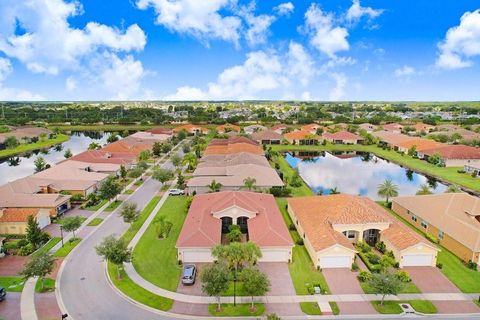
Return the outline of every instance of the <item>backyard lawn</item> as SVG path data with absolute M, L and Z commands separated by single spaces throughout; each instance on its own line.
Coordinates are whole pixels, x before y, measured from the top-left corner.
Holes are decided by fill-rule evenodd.
M 22 277 L 14 276 L 1 276 L 0 279 L 0 287 L 4 287 L 7 292 L 20 292 L 23 290 L 24 284 L 24 280 Z
M 282 156 L 280 155 L 281 156 L 274 157 L 274 161 L 280 166 L 280 170 L 281 170 L 284 176 L 284 178 L 287 178 L 289 182 L 291 177 L 294 173 L 294 171 Z M 292 196 L 307 196 L 314 195 L 313 191 L 309 188 L 307 184 L 302 180 L 302 185 L 299 187 L 293 187 L 289 185 L 287 187 L 292 189 Z
M 259 316 L 263 314 L 265 310 L 264 304 L 255 304 L 255 311 L 253 312 L 250 311 L 251 304 L 238 304 L 235 306 L 232 304 L 221 304 L 221 310 L 217 311 L 218 304 L 210 304 L 208 309 L 211 315 L 216 316 L 234 317 L 237 316 Z
M 133 253 L 133 264 L 138 273 L 148 281 L 162 288 L 172 291 L 176 291 L 181 271 L 181 267 L 177 261 L 177 252 L 175 244 L 183 224 L 187 211 L 187 206 L 189 197 L 184 196 L 168 197 L 156 217 L 165 216 L 167 221 L 170 221 L 173 225 L 169 235 L 166 239 L 159 239 L 156 230 L 155 220 L 150 225 L 136 246 Z

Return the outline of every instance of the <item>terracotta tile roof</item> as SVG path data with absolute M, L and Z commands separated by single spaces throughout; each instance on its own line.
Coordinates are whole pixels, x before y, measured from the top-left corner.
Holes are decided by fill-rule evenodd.
M 382 128 L 387 131 L 400 131 L 404 126 L 400 124 L 396 123 L 388 123 L 390 124 L 386 124 L 382 125 Z
M 386 131 L 379 131 L 377 132 L 373 132 L 372 135 L 378 138 L 382 141 L 389 144 L 393 145 L 397 145 L 402 142 L 416 140 L 417 138 L 398 133 Z
M 5 209 L 0 209 L 0 223 L 3 222 L 27 222 L 28 217 L 31 216 L 36 217 L 40 210 L 39 208 L 9 208 Z
M 138 156 L 142 151 L 146 150 L 150 150 L 153 144 L 147 143 L 134 142 L 132 139 L 126 140 L 128 139 L 123 139 L 110 144 L 101 149 L 104 151 L 123 153 L 129 153 Z
M 204 155 L 210 155 L 219 154 L 217 155 L 226 154 L 233 154 L 237 153 L 246 152 L 255 154 L 259 155 L 263 155 L 264 153 L 263 149 L 258 146 L 247 143 L 234 143 L 236 144 L 222 145 L 210 145 L 204 150 Z
M 176 248 L 186 247 L 190 248 L 201 247 L 211 247 L 221 243 L 221 220 L 213 216 L 213 213 L 222 211 L 235 206 L 246 211 L 255 213 L 255 217 L 248 219 L 248 227 L 249 239 L 261 247 L 290 247 L 294 245 L 287 228 L 284 223 L 273 196 L 268 194 L 255 193 L 251 192 L 238 192 L 228 191 L 226 192 L 213 193 L 194 196 L 193 200 L 184 224 L 176 244 Z
M 232 124 L 223 124 L 225 125 L 220 125 L 216 127 L 216 131 L 220 133 L 222 133 L 229 129 L 231 129 L 228 131 L 231 131 L 240 132 L 241 128 L 239 126 Z
M 450 236 L 468 248 L 475 252 L 480 252 L 480 221 L 475 217 L 480 217 L 480 198 L 473 196 L 466 193 L 442 193 L 438 194 L 417 196 L 396 197 L 391 200 L 409 211 Z
M 108 163 L 124 165 L 130 165 L 136 161 L 136 155 L 131 153 L 115 152 L 109 152 L 101 149 L 99 150 L 88 150 L 72 157 L 69 159 L 72 160 L 79 161 L 89 163 Z
M 173 134 L 173 129 L 164 127 L 157 127 L 153 128 L 146 131 L 155 134 L 165 134 L 169 135 Z
M 201 126 L 190 124 L 186 124 L 177 127 L 172 130 L 176 133 L 177 133 L 183 130 L 185 130 L 188 132 L 192 132 L 196 130 L 198 130 L 202 132 L 203 133 L 208 133 L 209 131 L 208 129 Z
M 322 136 L 323 137 L 327 139 L 334 140 L 343 140 L 354 141 L 363 140 L 363 137 L 360 136 L 344 130 L 334 133 L 324 132 Z
M 249 164 L 258 165 L 270 168 L 268 161 L 264 156 L 260 155 L 251 154 L 251 153 L 243 152 L 229 155 L 208 155 L 201 158 L 198 163 L 197 168 L 210 167 L 221 167 L 237 165 L 242 164 Z
M 319 128 L 324 128 L 321 125 L 314 123 L 306 125 L 305 125 L 300 128 L 303 131 L 309 131 L 314 132 Z
M 443 159 L 480 159 L 480 148 L 462 145 L 448 145 L 442 144 L 444 145 L 433 148 L 422 150 L 422 154 L 423 153 L 430 156 L 436 153 L 440 154 Z
M 414 125 L 410 127 L 412 127 L 417 131 L 427 131 L 427 132 L 432 129 L 435 128 L 434 126 L 422 123 L 417 123 Z
M 209 144 L 209 146 L 218 145 L 226 145 L 240 143 L 245 143 L 257 146 L 260 145 L 255 141 L 246 137 L 240 136 L 232 136 L 234 137 L 230 137 L 227 139 L 212 139 Z
M 372 131 L 377 129 L 378 127 L 378 126 L 368 123 L 363 123 L 359 125 L 359 128 L 361 129 L 368 130 L 366 131 L 370 130 Z
M 306 131 L 301 130 L 299 131 L 294 131 L 284 134 L 284 138 L 291 141 L 294 140 L 303 140 L 307 139 L 310 140 L 310 139 L 315 140 L 319 140 L 320 138 L 319 136 L 311 133 L 312 132 Z
M 269 129 L 274 131 L 277 130 L 282 130 L 287 128 L 289 127 L 285 124 L 276 124 Z
M 141 140 L 145 140 L 149 141 L 152 140 L 155 142 L 162 142 L 167 140 L 171 138 L 173 134 L 157 133 L 139 131 L 129 136 L 129 138 L 133 138 Z
M 277 132 L 270 130 L 266 130 L 264 131 L 256 132 L 252 134 L 251 133 L 251 138 L 256 141 L 259 142 L 263 141 L 264 140 L 277 140 L 281 141 L 283 139 L 282 135 L 277 133 Z
M 420 151 L 438 147 L 444 146 L 444 144 L 428 139 L 416 138 L 418 139 L 414 139 L 401 142 L 395 145 L 402 147 L 406 149 L 410 149 L 411 147 L 415 146 L 417 151 Z

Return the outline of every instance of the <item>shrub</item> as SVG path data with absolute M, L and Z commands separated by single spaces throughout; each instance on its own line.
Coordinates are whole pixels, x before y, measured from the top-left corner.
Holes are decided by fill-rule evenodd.
M 297 240 L 296 243 L 298 245 L 303 246 L 304 244 L 303 238 L 302 240 L 301 238 Z
M 21 247 L 20 248 L 18 252 L 19 255 L 23 256 L 27 256 L 34 252 L 34 249 L 32 244 L 28 243 L 28 244 Z
M 458 171 L 457 169 L 457 173 L 464 174 L 462 173 L 466 173 L 466 171 L 464 170 L 459 169 Z
M 84 201 L 84 199 L 81 194 L 76 194 L 72 196 L 71 199 L 72 202 L 79 202 Z
M 374 264 L 374 265 L 379 263 L 380 261 L 380 257 L 376 255 L 373 253 L 368 253 L 367 256 L 368 261 L 372 264 Z
M 359 269 L 359 268 L 358 264 L 354 262 L 351 267 L 352 271 L 358 271 Z
M 361 252 L 366 253 L 370 252 L 371 251 L 371 247 L 366 243 L 364 242 L 360 242 L 358 243 L 357 244 L 357 248 L 360 249 Z
M 17 248 L 19 248 L 24 246 L 28 244 L 28 241 L 25 239 L 20 239 L 17 244 Z
M 474 270 L 476 271 L 478 266 L 477 263 L 470 260 L 467 264 L 466 262 L 466 265 L 469 269 Z
M 428 233 L 426 233 L 425 236 L 427 239 L 433 243 L 438 243 L 439 241 L 436 237 Z
M 385 253 L 386 249 L 386 246 L 384 242 L 382 241 L 375 243 L 375 248 L 382 253 Z
M 409 272 L 403 271 L 398 271 L 395 275 L 400 281 L 405 283 L 407 282 L 411 282 L 411 278 L 408 273 Z
M 399 268 L 399 262 L 395 262 L 393 265 L 394 268 L 397 269 Z
M 391 251 L 387 251 L 386 254 L 388 256 L 393 259 L 395 259 L 395 255 L 394 255 L 393 251 L 389 250 Z
M 294 224 L 292 223 L 290 224 L 289 225 L 289 230 L 292 231 L 296 231 L 296 228 Z
M 269 193 L 273 195 L 275 197 L 289 197 L 291 193 L 291 189 L 286 187 L 272 187 L 269 189 Z
M 443 268 L 443 264 L 441 262 L 437 262 L 436 265 L 437 268 L 442 269 Z
M 358 280 L 361 282 L 366 282 L 372 279 L 372 274 L 370 272 L 366 271 L 361 271 L 358 276 Z

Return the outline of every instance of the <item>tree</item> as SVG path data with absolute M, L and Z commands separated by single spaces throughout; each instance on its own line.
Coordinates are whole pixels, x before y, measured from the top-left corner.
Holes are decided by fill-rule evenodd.
M 229 242 L 239 242 L 241 239 L 242 233 L 239 226 L 237 225 L 233 225 L 233 224 L 229 226 L 229 232 L 227 235 Z
M 427 184 L 423 184 L 417 192 L 416 195 L 427 195 L 432 194 L 432 192 L 429 185 Z
M 173 179 L 174 175 L 172 171 L 167 169 L 159 168 L 157 168 L 153 173 L 152 178 L 159 181 L 163 184 L 168 181 Z
M 101 199 L 108 200 L 108 201 L 116 197 L 121 192 L 122 188 L 118 182 L 116 181 L 114 177 L 108 177 L 101 185 L 98 191 L 99 192 L 99 196 Z
M 98 143 L 94 141 L 90 143 L 88 147 L 88 150 L 94 150 L 102 148 L 100 147 L 102 146 Z
M 40 172 L 46 169 L 47 168 L 47 164 L 44 158 L 40 156 L 36 158 L 34 162 L 35 170 L 36 173 Z
M 380 260 L 379 263 L 381 272 L 387 272 L 389 268 L 393 266 L 395 263 L 395 259 L 390 256 L 386 254 L 384 254 Z
M 417 154 L 417 147 L 418 146 L 414 145 L 412 147 L 408 149 L 408 155 L 413 157 L 414 156 L 418 155 Z
M 128 172 L 128 176 L 135 179 L 141 176 L 142 176 L 143 172 L 142 168 L 137 167 L 133 169 L 132 169 Z
M 186 188 L 186 183 L 185 178 L 180 172 L 177 177 L 177 188 L 182 189 L 182 190 Z
M 215 263 L 206 266 L 201 273 L 202 291 L 210 296 L 217 298 L 218 303 L 217 310 L 221 311 L 220 296 L 227 290 L 229 286 L 230 275 L 229 271 L 226 266 L 222 263 Z
M 333 187 L 335 188 L 331 188 L 329 191 L 329 194 L 332 195 L 340 194 L 342 192 L 338 191 L 337 187 Z
M 159 142 L 155 142 L 152 147 L 152 153 L 156 156 L 160 156 L 160 155 L 162 152 L 162 144 Z
M 4 144 L 7 149 L 11 149 L 17 147 L 19 144 L 19 142 L 15 136 L 9 136 L 5 138 L 4 143 Z
M 155 219 L 154 224 L 156 225 L 156 229 L 158 237 L 163 239 L 168 237 L 169 234 L 173 226 L 173 222 L 167 221 L 165 216 L 159 216 L 159 217 Z
M 173 166 L 177 167 L 176 168 L 180 166 L 182 162 L 182 158 L 177 154 L 175 154 L 171 157 L 171 161 L 173 165 Z
M 250 241 L 249 241 L 243 245 L 245 253 L 245 262 L 246 262 L 251 266 L 255 265 L 257 263 L 258 259 L 262 257 L 262 254 L 260 249 L 254 242 Z
M 212 255 L 219 260 L 225 262 L 229 268 L 234 269 L 235 273 L 244 262 L 245 262 L 246 258 L 244 247 L 242 243 L 238 242 L 234 242 L 227 245 L 218 245 L 212 248 Z
M 70 149 L 67 149 L 66 151 L 65 149 L 64 156 L 66 159 L 71 158 L 73 154 L 72 153 Z
M 74 216 L 70 217 L 66 217 L 62 219 L 62 228 L 67 232 L 72 232 L 73 234 L 73 238 L 75 238 L 75 231 L 80 227 L 82 223 L 82 219 L 78 216 Z
M 172 145 L 168 143 L 164 143 L 166 144 L 162 144 L 162 153 L 167 153 L 172 149 Z
M 221 183 L 217 182 L 214 180 L 213 179 L 209 185 L 207 185 L 211 193 L 212 192 L 219 192 L 221 189 L 223 185 Z
M 125 202 L 122 206 L 122 207 L 119 213 L 125 223 L 131 223 L 135 222 L 138 218 L 140 214 L 140 212 L 137 208 L 137 204 L 132 202 Z
M 145 150 L 141 151 L 138 157 L 139 162 L 140 161 L 144 161 L 148 160 L 151 156 L 151 154 L 149 150 Z
M 254 296 L 264 296 L 270 289 L 270 282 L 267 276 L 262 272 L 256 268 L 249 267 L 242 270 L 240 276 L 240 280 L 243 284 L 243 289 L 245 293 L 251 297 L 251 309 L 254 310 Z
M 115 265 L 117 269 L 117 276 L 119 280 L 121 278 L 120 267 L 123 263 L 131 261 L 131 249 L 127 248 L 127 244 L 122 238 L 118 239 L 112 235 L 103 239 L 102 243 L 96 247 L 97 254 Z
M 185 154 L 183 159 L 182 164 L 187 165 L 187 167 L 189 171 L 193 171 L 197 165 L 198 161 L 198 159 L 196 155 L 192 153 L 187 153 L 189 154 Z
M 39 226 L 38 222 L 36 220 L 31 214 L 27 219 L 26 238 L 27 241 L 31 244 L 35 251 L 42 243 L 44 238 L 43 233 Z
M 427 161 L 432 164 L 436 165 L 440 165 L 442 160 L 442 156 L 438 153 L 434 153 L 429 157 L 428 157 Z
M 393 180 L 387 179 L 383 182 L 383 183 L 378 186 L 378 189 L 377 194 L 382 197 L 386 198 L 386 202 L 388 203 L 389 202 L 389 198 L 398 196 L 398 186 L 391 181 Z
M 26 280 L 33 277 L 39 277 L 42 281 L 42 285 L 41 289 L 43 290 L 44 286 L 44 280 L 46 276 L 52 272 L 54 267 L 55 259 L 51 254 L 47 253 L 41 255 L 35 256 L 29 261 L 25 264 L 23 269 L 19 274 Z
M 383 306 L 385 295 L 397 295 L 401 290 L 403 285 L 401 281 L 394 275 L 387 273 L 373 273 L 371 278 L 368 282 L 369 286 L 373 289 L 373 293 L 382 295 L 381 304 Z
M 256 188 L 256 179 L 251 177 L 248 177 L 243 180 L 244 184 L 245 187 L 250 191 Z
M 118 134 L 119 133 L 115 132 L 113 133 L 107 138 L 107 142 L 109 143 L 113 143 L 119 140 Z
M 457 193 L 461 192 L 461 190 L 457 185 L 453 185 L 453 183 L 451 186 L 450 184 L 445 192 L 446 193 Z
M 120 168 L 120 177 L 121 177 L 123 181 L 125 181 L 128 173 L 124 165 L 121 165 Z

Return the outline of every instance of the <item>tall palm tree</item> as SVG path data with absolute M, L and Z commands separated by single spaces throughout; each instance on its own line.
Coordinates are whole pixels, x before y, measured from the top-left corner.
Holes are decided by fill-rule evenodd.
M 248 177 L 243 180 L 244 184 L 245 187 L 250 191 L 256 188 L 256 179 L 251 177 Z
M 418 195 L 427 195 L 432 194 L 432 192 L 429 185 L 428 184 L 424 184 L 420 187 L 419 191 L 415 194 Z
M 387 203 L 389 202 L 389 198 L 398 196 L 398 186 L 391 181 L 393 180 L 387 179 L 383 182 L 383 183 L 378 186 L 378 189 L 377 194 L 382 197 L 387 199 L 386 200 L 386 204 Z
M 339 194 L 342 192 L 338 191 L 337 187 L 333 187 L 335 188 L 331 188 L 329 191 L 330 196 L 331 195 Z
M 223 185 L 221 183 L 217 182 L 214 180 L 212 180 L 212 181 L 208 186 L 210 190 L 210 192 L 219 192 L 221 189 Z
M 197 156 L 193 153 L 189 153 L 185 155 L 182 162 L 183 165 L 187 165 L 188 166 L 188 170 L 191 171 L 195 168 L 198 162 L 198 160 Z

